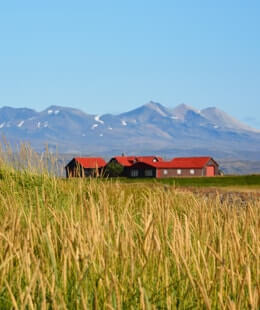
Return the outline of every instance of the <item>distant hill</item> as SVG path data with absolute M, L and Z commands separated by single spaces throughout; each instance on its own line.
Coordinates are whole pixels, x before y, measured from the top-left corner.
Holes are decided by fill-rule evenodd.
M 58 149 L 58 152 L 63 153 L 107 156 L 124 153 L 129 154 L 159 154 L 166 157 L 198 155 L 210 155 L 219 159 L 259 160 L 260 148 L 260 132 L 240 122 L 217 108 L 208 108 L 200 111 L 192 107 L 182 104 L 174 108 L 168 108 L 156 102 L 150 102 L 138 108 L 118 115 L 107 114 L 101 115 L 88 114 L 77 109 L 58 106 L 51 106 L 45 110 L 40 112 L 25 108 L 19 109 L 7 107 L 0 108 L 0 134 L 5 136 L 13 145 L 23 141 L 29 142 L 35 150 L 42 151 L 47 142 L 50 150 Z

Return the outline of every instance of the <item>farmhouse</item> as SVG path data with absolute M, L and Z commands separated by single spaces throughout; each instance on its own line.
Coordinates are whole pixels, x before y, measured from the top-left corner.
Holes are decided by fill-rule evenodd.
M 219 174 L 218 164 L 210 157 L 184 157 L 180 158 L 175 158 L 171 161 L 165 162 L 167 161 L 150 162 L 145 160 L 139 161 L 133 164 L 129 169 L 129 177 L 154 177 L 158 178 L 177 177 L 184 176 L 182 177 L 195 176 L 214 176 Z
M 72 177 L 98 176 L 101 175 L 106 163 L 104 159 L 99 157 L 75 157 L 65 166 L 66 176 L 67 178 Z
M 175 170 L 174 173 L 176 174 L 173 176 L 214 176 L 219 175 L 219 166 L 217 162 L 211 157 L 181 157 L 179 158 L 174 158 L 172 161 L 173 166 Z
M 134 178 L 154 177 L 155 178 L 181 177 L 204 176 L 214 176 L 219 174 L 219 164 L 211 157 L 187 157 L 175 158 L 170 161 L 164 161 L 162 157 L 154 156 L 115 156 L 106 164 L 105 159 L 98 157 L 75 157 L 65 167 L 67 177 L 74 177 L 97 176 L 103 175 L 103 172 L 107 172 L 106 169 L 116 164 L 122 167 L 122 173 L 116 175 Z
M 107 165 L 108 166 L 111 164 L 117 164 L 123 167 L 123 171 L 121 175 L 121 176 L 130 177 L 130 169 L 132 165 L 138 162 L 142 162 L 144 161 L 150 163 L 154 163 L 163 161 L 163 158 L 158 156 L 116 156 L 112 158 L 111 158 Z

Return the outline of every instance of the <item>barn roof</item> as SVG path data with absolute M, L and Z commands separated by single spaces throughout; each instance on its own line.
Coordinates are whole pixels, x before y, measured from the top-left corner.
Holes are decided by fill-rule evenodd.
M 168 161 L 162 161 L 154 162 L 150 160 L 146 160 L 144 159 L 140 161 L 138 161 L 134 164 L 136 165 L 143 164 L 147 165 L 151 167 L 158 168 L 173 168 L 173 165 L 171 161 L 170 162 Z
M 106 164 L 105 160 L 103 158 L 99 157 L 74 157 L 75 161 L 79 163 L 83 168 L 101 168 L 105 166 Z
M 119 164 L 126 167 L 130 167 L 133 164 L 136 157 L 134 156 L 116 156 L 112 158 L 115 159 L 116 159 Z
M 211 160 L 215 161 L 210 157 L 183 157 L 175 158 L 170 161 L 164 161 L 162 157 L 156 156 L 117 156 L 112 159 L 116 159 L 118 163 L 125 167 L 130 167 L 136 164 L 141 163 L 148 165 L 155 168 L 177 168 L 175 169 L 181 168 L 185 169 L 186 168 L 202 168 Z M 76 157 L 72 159 L 80 164 L 83 168 L 87 168 L 91 169 L 96 168 L 103 168 L 106 164 L 105 160 L 100 157 Z
M 173 168 L 202 168 L 213 158 L 209 157 L 178 157 L 180 158 L 175 158 L 172 160 Z
M 159 162 L 163 161 L 163 158 L 158 156 L 116 156 L 112 158 L 115 159 L 116 159 L 118 163 L 125 167 L 129 167 L 136 163 L 137 162 L 145 162 L 150 163 Z
M 166 168 L 170 169 L 171 168 L 176 169 L 183 168 L 202 168 L 213 158 L 209 157 L 185 157 L 180 158 L 175 158 L 171 161 L 163 161 L 154 162 L 150 160 L 145 159 L 145 158 L 136 162 L 135 164 L 142 163 L 155 168 L 162 168 L 162 169 Z
M 156 156 L 138 156 L 136 157 L 137 161 L 141 161 L 154 162 L 160 162 L 164 161 L 162 157 Z

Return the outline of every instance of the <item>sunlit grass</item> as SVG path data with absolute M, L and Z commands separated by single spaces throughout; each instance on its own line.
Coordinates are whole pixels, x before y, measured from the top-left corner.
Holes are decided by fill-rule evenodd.
M 17 172 L 2 168 L 1 172 L 0 189 L 0 309 L 11 308 L 21 309 L 28 308 L 64 308 L 75 309 L 104 308 L 111 309 L 126 308 L 135 309 L 178 308 L 182 309 L 193 308 L 245 309 L 250 308 L 257 309 L 259 302 L 259 201 L 242 208 L 234 205 L 221 204 L 217 200 L 211 202 L 196 198 L 191 194 L 178 194 L 173 188 L 151 187 L 144 184 L 128 186 L 115 182 L 98 182 L 94 180 L 74 179 L 68 181 L 45 175 L 37 175 L 27 171 Z
M 234 203 L 222 202 L 217 197 L 212 200 L 201 198 L 188 192 L 179 193 L 174 186 L 141 183 L 135 184 L 128 184 L 118 181 L 87 179 L 73 179 L 67 180 L 51 176 L 44 167 L 41 172 L 34 169 L 13 169 L 2 160 L 0 174 L 0 309 L 181 309 L 259 309 L 259 268 L 260 205 L 257 199 L 241 206 Z

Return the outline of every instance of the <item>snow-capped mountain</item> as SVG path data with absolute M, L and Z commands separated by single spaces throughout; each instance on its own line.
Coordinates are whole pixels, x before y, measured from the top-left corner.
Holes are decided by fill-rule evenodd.
M 58 106 L 52 106 L 40 112 L 25 108 L 21 109 L 6 107 L 0 108 L 0 135 L 4 135 L 9 142 L 16 144 L 22 141 L 30 142 L 33 148 L 39 151 L 43 150 L 44 145 L 48 144 L 50 149 L 57 148 L 60 153 L 91 154 L 99 154 L 105 156 L 123 152 L 128 154 L 135 153 L 143 154 L 154 153 L 166 156 L 193 155 L 210 155 L 221 158 L 259 159 L 260 150 L 260 132 L 238 121 L 217 108 L 208 108 L 200 111 L 183 103 L 175 108 L 167 108 L 158 103 L 150 102 L 134 110 L 116 115 L 109 114 L 99 115 L 88 114 L 77 109 Z

